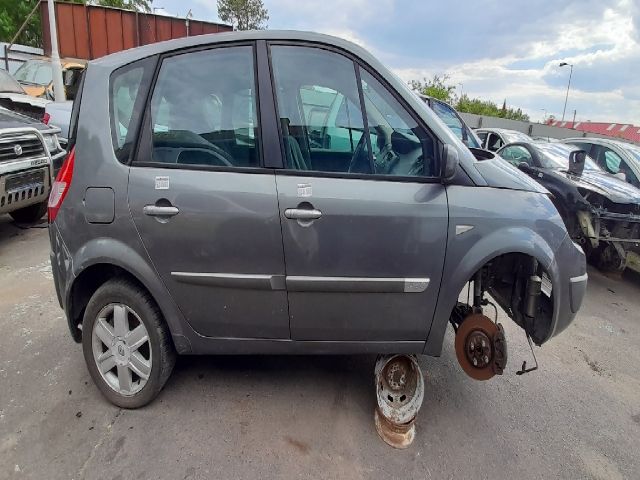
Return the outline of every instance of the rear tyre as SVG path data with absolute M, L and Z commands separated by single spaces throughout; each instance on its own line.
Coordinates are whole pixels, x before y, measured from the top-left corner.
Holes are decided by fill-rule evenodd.
M 10 214 L 15 221 L 19 223 L 34 223 L 41 219 L 47 210 L 47 202 L 42 202 L 10 212 Z
M 82 336 L 83 352 L 90 375 L 102 393 L 111 403 L 124 408 L 138 408 L 147 404 L 157 396 L 165 384 L 171 373 L 175 363 L 175 353 L 168 329 L 159 309 L 149 294 L 137 285 L 126 279 L 114 279 L 103 284 L 92 296 L 86 308 L 83 320 Z

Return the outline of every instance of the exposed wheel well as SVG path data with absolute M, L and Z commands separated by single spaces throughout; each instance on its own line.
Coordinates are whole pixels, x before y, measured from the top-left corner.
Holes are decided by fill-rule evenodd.
M 495 257 L 487 262 L 469 279 L 465 287 L 474 293 L 468 295 L 467 303 L 458 302 L 452 315 L 452 322 L 455 328 L 471 311 L 481 309 L 490 303 L 483 295 L 487 291 L 509 317 L 529 334 L 535 343 L 539 345 L 547 338 L 553 317 L 553 288 L 551 277 L 541 264 L 535 257 L 521 253 L 509 253 Z
M 95 264 L 85 269 L 75 280 L 71 289 L 69 304 L 69 321 L 73 338 L 77 342 L 81 342 L 82 334 L 81 326 L 85 310 L 89 301 L 97 289 L 105 283 L 114 278 L 125 278 L 136 284 L 142 289 L 148 292 L 148 289 L 132 274 L 126 270 L 118 266 L 111 264 Z

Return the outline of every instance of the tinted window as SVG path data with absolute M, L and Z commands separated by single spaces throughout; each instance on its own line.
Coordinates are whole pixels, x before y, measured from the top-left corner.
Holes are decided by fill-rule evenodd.
M 526 162 L 528 165 L 533 166 L 532 157 L 530 153 L 525 147 L 518 145 L 511 146 L 507 146 L 500 152 L 500 156 L 514 165 L 517 166 L 522 162 Z
M 257 137 L 256 95 L 252 48 L 248 46 L 215 49 L 179 55 L 165 59 L 162 64 L 151 100 L 151 123 L 153 142 L 152 161 L 160 163 L 217 166 L 259 167 L 259 149 Z
M 273 70 L 286 167 L 292 169 L 337 172 L 354 172 L 353 164 L 359 159 L 370 166 L 367 142 L 363 138 L 364 126 L 354 65 L 352 61 L 338 54 L 315 48 L 283 46 L 274 46 L 271 50 Z
M 362 88 L 365 105 L 367 121 L 371 139 L 374 173 L 407 176 L 437 176 L 437 170 L 434 143 L 432 138 L 386 88 L 369 73 L 361 69 Z

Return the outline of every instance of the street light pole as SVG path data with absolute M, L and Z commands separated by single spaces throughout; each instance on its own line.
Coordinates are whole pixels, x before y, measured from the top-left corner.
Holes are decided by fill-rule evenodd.
M 54 0 L 48 0 L 48 9 L 49 23 L 51 42 L 51 56 L 53 79 L 54 98 L 57 103 L 65 100 L 65 94 L 64 85 L 62 77 L 62 71 L 58 48 L 58 42 L 54 4 Z
M 564 106 L 562 118 L 562 121 L 564 121 L 565 116 L 568 97 L 571 82 L 573 66 L 574 65 L 563 62 L 558 65 L 561 67 L 566 66 L 570 66 L 570 74 L 567 89 Z

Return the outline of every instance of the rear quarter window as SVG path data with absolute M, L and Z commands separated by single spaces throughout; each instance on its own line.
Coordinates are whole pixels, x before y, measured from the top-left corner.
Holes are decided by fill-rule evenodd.
M 119 68 L 111 74 L 109 90 L 111 133 L 115 156 L 122 162 L 128 162 L 133 146 L 135 145 L 150 83 L 156 61 L 156 57 L 150 57 Z

